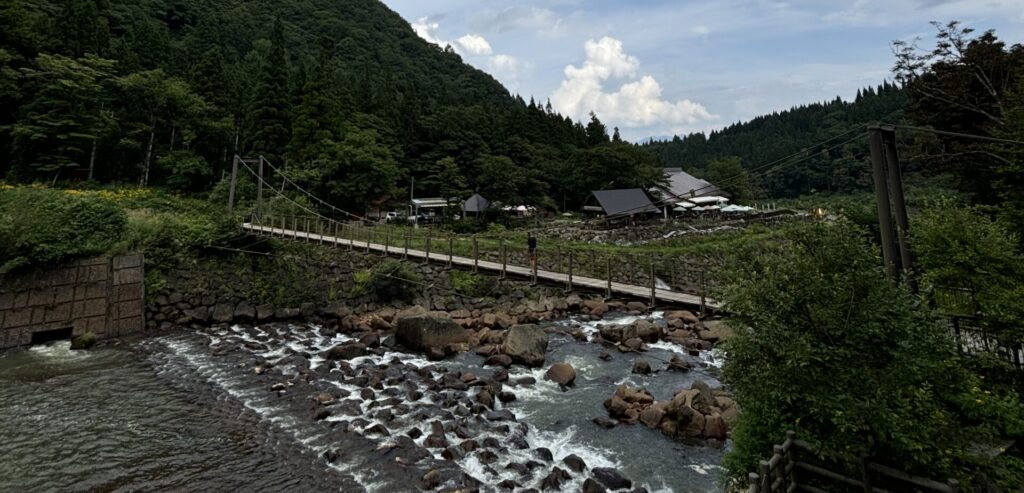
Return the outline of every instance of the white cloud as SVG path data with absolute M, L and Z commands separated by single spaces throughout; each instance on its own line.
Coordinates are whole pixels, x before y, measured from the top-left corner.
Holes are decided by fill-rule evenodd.
M 565 78 L 550 99 L 557 110 L 578 119 L 584 119 L 591 110 L 606 122 L 630 128 L 678 128 L 683 125 L 692 125 L 714 118 L 701 104 L 686 99 L 671 101 L 663 99 L 661 86 L 651 75 L 637 76 L 640 64 L 638 59 L 625 53 L 621 41 L 610 37 L 604 37 L 599 40 L 588 40 L 584 46 L 586 58 L 581 67 L 570 65 L 565 68 Z M 630 78 L 616 90 L 608 91 L 604 86 L 609 79 Z
M 455 40 L 460 48 L 468 54 L 480 56 L 485 55 L 490 55 L 493 51 L 491 46 L 485 38 L 479 35 L 473 34 L 467 34 Z
M 497 54 L 490 57 L 488 61 L 487 71 L 493 75 L 504 84 L 507 88 L 513 92 L 518 92 L 520 88 L 520 82 L 523 76 L 532 69 L 532 64 L 510 55 L 506 54 Z
M 426 41 L 443 47 L 450 44 L 449 42 L 443 40 L 438 36 L 437 32 L 439 29 L 440 25 L 438 21 L 431 17 L 421 17 L 410 25 L 416 33 L 418 35 Z
M 547 8 L 532 6 L 517 5 L 504 8 L 499 11 L 488 11 L 477 14 L 471 24 L 480 30 L 487 31 L 506 32 L 518 30 L 524 30 L 536 32 L 542 34 L 555 34 L 561 26 L 561 20 L 555 12 Z

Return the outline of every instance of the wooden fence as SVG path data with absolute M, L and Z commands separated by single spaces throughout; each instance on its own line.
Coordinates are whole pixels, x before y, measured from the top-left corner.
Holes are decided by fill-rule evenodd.
M 819 459 L 820 453 L 809 444 L 794 437 L 796 432 L 788 431 L 784 443 L 774 446 L 771 459 L 759 461 L 759 473 L 749 473 L 748 478 L 750 483 L 747 493 L 792 493 L 797 492 L 820 493 L 850 492 L 879 493 L 959 493 L 959 481 L 949 478 L 945 483 L 911 475 L 893 468 L 867 460 L 861 460 L 856 466 L 829 464 Z M 856 472 L 850 473 L 850 468 Z

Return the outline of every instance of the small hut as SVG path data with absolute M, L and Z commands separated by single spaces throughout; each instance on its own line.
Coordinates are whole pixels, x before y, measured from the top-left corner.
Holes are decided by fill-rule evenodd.
M 476 213 L 477 217 L 482 213 L 489 209 L 491 204 L 486 198 L 477 193 L 472 196 L 463 203 L 463 208 L 464 215 L 468 215 L 470 213 Z

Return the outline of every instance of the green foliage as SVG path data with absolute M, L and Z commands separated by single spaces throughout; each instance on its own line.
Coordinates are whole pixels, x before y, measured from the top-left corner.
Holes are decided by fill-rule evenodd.
M 743 166 L 740 158 L 732 156 L 713 159 L 709 164 L 705 178 L 712 183 L 717 185 L 726 192 L 730 194 L 733 202 L 742 202 L 755 198 L 759 195 L 757 188 L 750 174 Z
M 22 106 L 17 122 L 12 129 L 17 158 L 16 165 L 20 171 L 19 179 L 25 180 L 35 176 L 57 177 L 61 171 L 86 166 L 90 161 L 90 153 L 97 141 L 110 131 L 111 119 L 104 107 L 108 102 L 114 62 L 93 56 L 75 59 L 59 55 L 40 54 L 33 67 L 22 68 L 22 86 L 35 94 L 35 99 Z
M 493 277 L 460 270 L 452 270 L 449 274 L 450 283 L 453 290 L 462 295 L 472 297 L 483 297 L 493 295 L 496 288 L 496 283 Z
M 35 188 L 9 188 L 0 190 L 0 258 L 3 262 L 0 266 L 0 273 L 24 265 L 45 265 L 76 257 L 104 253 L 125 235 L 127 221 L 125 213 L 110 202 L 92 197 L 75 195 L 58 190 Z
M 179 150 L 170 153 L 160 158 L 159 163 L 162 172 L 167 175 L 165 182 L 169 188 L 179 191 L 199 191 L 206 187 L 212 172 L 211 168 L 204 158 L 186 150 Z
M 996 436 L 1019 436 L 1022 430 L 1021 406 L 1016 397 L 991 394 L 980 379 L 962 367 L 947 330 L 918 307 L 907 293 L 884 278 L 875 249 L 862 230 L 847 222 L 823 223 L 791 232 L 781 241 L 738 253 L 723 274 L 726 284 L 719 296 L 738 324 L 737 337 L 727 343 L 726 379 L 744 409 L 732 437 L 736 448 L 726 457 L 726 466 L 735 477 L 742 477 L 782 439 L 785 430 L 794 429 L 803 438 L 820 446 L 826 456 L 851 461 L 864 455 L 912 472 L 932 477 L 955 476 L 970 485 L 969 474 L 988 467 L 987 460 L 972 455 L 971 444 L 984 443 Z
M 423 280 L 419 273 L 409 264 L 396 260 L 385 260 L 368 271 L 359 271 L 353 274 L 354 286 L 350 296 L 356 297 L 367 295 L 374 295 L 380 302 L 403 301 L 409 301 L 414 298 Z
M 929 291 L 957 288 L 965 289 L 972 293 L 984 326 L 994 335 L 1008 342 L 1024 340 L 1024 307 L 1019 301 L 1024 298 L 1024 258 L 1019 248 L 1019 239 L 1003 225 L 995 221 L 975 207 L 967 206 L 948 199 L 933 202 L 920 213 L 911 226 L 913 244 L 923 275 L 922 286 Z

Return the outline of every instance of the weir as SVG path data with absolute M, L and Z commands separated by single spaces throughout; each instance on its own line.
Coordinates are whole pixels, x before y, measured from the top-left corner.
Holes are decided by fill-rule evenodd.
M 144 298 L 144 276 L 143 257 L 140 253 L 113 257 L 107 256 L 85 259 L 53 267 L 0 276 L 0 350 L 65 339 L 91 332 L 98 340 L 129 335 L 142 331 L 145 325 L 143 308 Z

